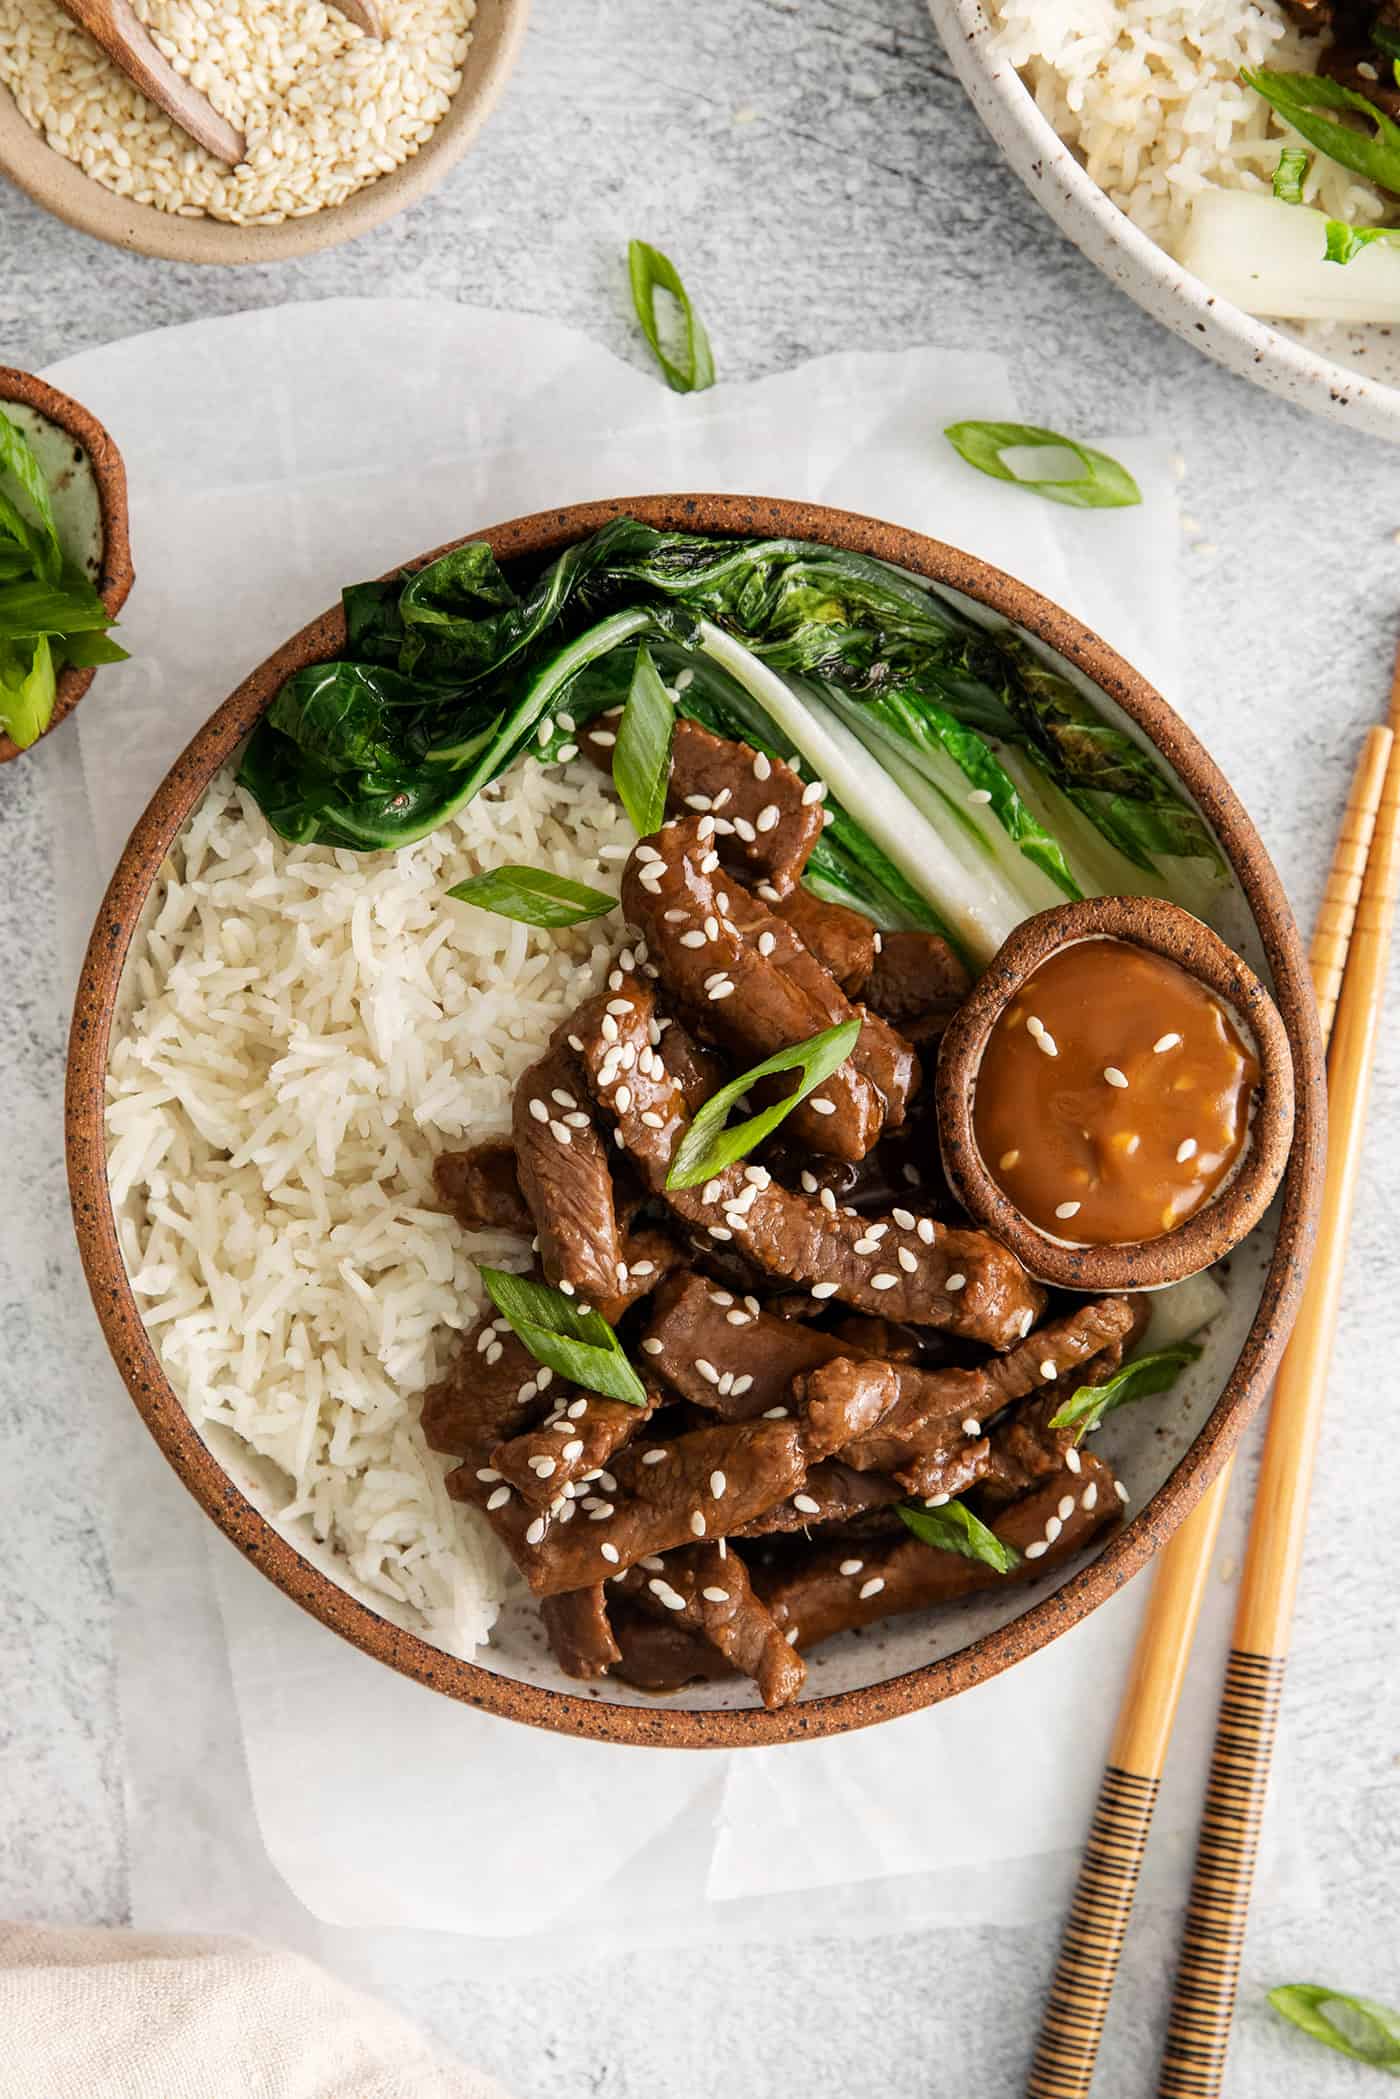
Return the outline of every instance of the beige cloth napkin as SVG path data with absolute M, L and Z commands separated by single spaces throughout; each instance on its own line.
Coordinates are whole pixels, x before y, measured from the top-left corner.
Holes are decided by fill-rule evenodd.
M 395 2012 L 346 1986 L 302 1957 L 245 1939 L 160 1936 L 121 1931 L 0 1926 L 0 2099 L 506 2099 L 494 2081 L 440 2056 Z

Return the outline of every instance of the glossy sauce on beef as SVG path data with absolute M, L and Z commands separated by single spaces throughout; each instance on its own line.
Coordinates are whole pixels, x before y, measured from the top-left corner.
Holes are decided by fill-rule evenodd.
M 1230 1177 L 1247 1141 L 1250 1100 L 1259 1079 L 1259 1061 L 1221 1000 L 1174 962 L 1130 942 L 1095 937 L 1065 946 L 1038 967 L 1008 1003 L 991 1030 L 977 1077 L 973 1119 L 978 1147 L 990 1174 L 1031 1223 L 1063 1240 L 1085 1244 L 1124 1244 L 1155 1239 L 1186 1223 Z

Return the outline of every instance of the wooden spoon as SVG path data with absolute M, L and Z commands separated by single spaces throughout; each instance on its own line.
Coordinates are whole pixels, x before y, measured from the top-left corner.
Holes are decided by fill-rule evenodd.
M 160 51 L 126 0 L 60 0 L 60 4 L 129 78 L 203 148 L 232 167 L 245 158 L 245 143 L 242 135 L 215 110 L 205 95 L 183 78 Z

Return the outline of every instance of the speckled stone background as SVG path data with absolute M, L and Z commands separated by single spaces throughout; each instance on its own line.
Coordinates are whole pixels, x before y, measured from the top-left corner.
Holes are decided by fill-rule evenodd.
M 989 343 L 1012 360 L 1026 410 L 1050 425 L 1167 434 L 1184 454 L 1183 537 L 1191 682 L 1175 697 L 1239 784 L 1306 922 L 1315 905 L 1359 730 L 1382 706 L 1400 614 L 1400 455 L 1294 411 L 1216 370 L 1142 316 L 1061 239 L 1000 164 L 955 84 L 918 0 L 537 0 L 522 64 L 480 146 L 431 201 L 357 245 L 293 266 L 219 274 L 155 264 L 91 244 L 0 189 L 0 360 L 35 368 L 78 348 L 203 314 L 337 293 L 456 298 L 556 315 L 635 358 L 622 257 L 628 234 L 643 234 L 674 253 L 706 314 L 724 373 L 756 375 L 838 347 Z M 97 1525 L 104 1487 L 84 1436 L 85 1382 L 94 1360 L 67 1220 L 58 1125 L 65 1017 L 47 930 L 63 846 L 40 822 L 42 752 L 0 772 L 0 1091 L 6 1201 L 24 1217 L 23 1250 L 0 1271 L 0 1914 L 62 1921 L 121 1921 L 129 1876 L 110 1658 L 110 1587 Z M 495 2072 L 523 2099 L 704 2099 L 740 2088 L 748 2099 L 789 2099 L 796 2091 L 996 2099 L 1019 2091 L 1055 1946 L 1053 1929 L 974 1929 L 862 1943 L 711 1950 L 677 1974 L 663 1961 L 526 1988 L 460 1978 L 395 1994 L 443 2040 Z M 1254 1916 L 1228 2087 L 1232 2099 L 1361 2094 L 1370 2074 L 1294 2040 L 1261 2001 L 1275 1981 L 1316 1978 L 1400 2002 L 1400 1554 L 1392 1423 L 1396 1400 L 1400 1053 L 1382 1054 L 1283 1725 L 1295 1750 L 1325 1900 L 1315 1911 Z M 1163 1907 L 1135 1920 L 1095 2090 L 1112 2099 L 1151 2092 L 1179 1920 Z

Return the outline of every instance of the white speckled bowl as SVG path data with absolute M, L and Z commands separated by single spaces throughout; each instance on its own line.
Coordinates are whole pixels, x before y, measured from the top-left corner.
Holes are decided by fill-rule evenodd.
M 1143 309 L 1232 371 L 1314 412 L 1392 441 L 1400 441 L 1400 332 L 1387 327 L 1334 325 L 1324 339 L 1334 355 L 1323 354 L 1321 341 L 1251 315 L 1217 295 L 1135 226 L 1108 198 L 1044 117 L 1014 68 L 991 50 L 991 25 L 981 0 L 929 0 L 930 10 L 960 80 L 993 139 L 1028 189 L 1076 246 Z

